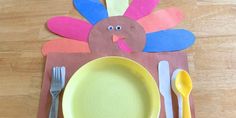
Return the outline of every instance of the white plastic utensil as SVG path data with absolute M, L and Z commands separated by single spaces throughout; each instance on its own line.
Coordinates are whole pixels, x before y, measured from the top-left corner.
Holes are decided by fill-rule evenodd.
M 171 83 L 170 72 L 169 65 L 168 61 L 163 61 L 159 62 L 158 70 L 159 72 L 159 81 L 160 93 L 163 95 L 164 99 L 165 106 L 166 118 L 173 118 L 173 109 L 172 105 L 171 88 Z

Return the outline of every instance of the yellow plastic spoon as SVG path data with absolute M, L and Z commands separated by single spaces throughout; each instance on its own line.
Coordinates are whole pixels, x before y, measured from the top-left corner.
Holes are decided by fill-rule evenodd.
M 178 92 L 181 94 L 183 100 L 182 104 L 183 102 L 183 118 L 191 118 L 191 114 L 189 100 L 189 96 L 191 92 L 192 88 L 192 82 L 190 77 L 188 73 L 189 72 L 187 72 L 183 70 L 179 71 L 179 72 L 176 77 L 175 85 Z

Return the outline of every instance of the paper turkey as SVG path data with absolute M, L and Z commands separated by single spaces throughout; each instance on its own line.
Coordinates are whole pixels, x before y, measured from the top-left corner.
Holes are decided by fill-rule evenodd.
M 74 0 L 74 5 L 80 14 L 86 18 L 88 22 L 78 19 L 70 17 L 64 16 L 59 16 L 49 19 L 47 23 L 48 29 L 52 32 L 61 36 L 65 38 L 54 39 L 45 43 L 42 49 L 43 54 L 46 55 L 52 52 L 63 52 L 67 53 L 84 52 L 95 52 L 120 51 L 127 53 L 138 52 L 171 52 L 176 51 L 183 50 L 189 47 L 194 43 L 195 39 L 194 35 L 189 31 L 182 29 L 170 29 L 178 24 L 183 18 L 182 12 L 178 9 L 173 7 L 161 10 L 151 13 L 159 2 L 159 0 L 134 0 L 129 4 L 129 0 L 106 0 L 107 8 L 98 0 Z

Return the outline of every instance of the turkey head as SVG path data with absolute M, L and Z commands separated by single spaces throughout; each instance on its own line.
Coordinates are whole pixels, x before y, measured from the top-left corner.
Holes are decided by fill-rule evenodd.
M 124 16 L 114 16 L 116 17 L 111 17 L 103 20 L 97 23 L 93 28 L 90 33 L 89 38 L 89 45 L 92 53 L 93 52 L 110 52 L 121 51 L 127 53 L 138 52 L 142 52 L 143 48 L 144 49 L 146 37 L 146 34 L 142 26 L 133 20 Z

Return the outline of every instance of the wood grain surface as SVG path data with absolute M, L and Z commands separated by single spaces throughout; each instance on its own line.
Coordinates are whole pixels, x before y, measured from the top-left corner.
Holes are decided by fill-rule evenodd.
M 40 51 L 42 44 L 49 40 L 58 36 L 51 33 L 45 28 L 45 23 L 50 17 L 58 15 L 66 15 L 81 18 L 81 16 L 77 13 L 72 4 L 71 0 L 0 0 L 0 118 L 36 118 L 43 74 L 44 64 L 44 59 Z M 190 73 L 193 80 L 193 95 L 195 99 L 196 115 L 197 118 L 234 118 L 236 115 L 236 34 L 236 4 L 235 0 L 162 0 L 159 6 L 156 10 L 167 7 L 176 6 L 182 9 L 186 15 L 185 21 L 178 25 L 177 28 L 185 28 L 191 30 L 196 34 L 197 38 L 196 44 L 191 48 L 187 50 L 189 62 Z

